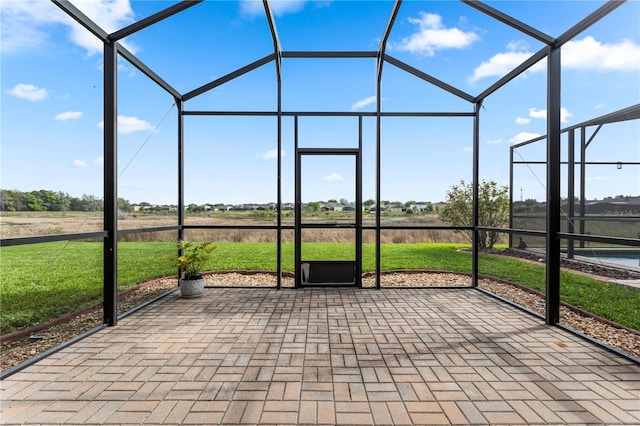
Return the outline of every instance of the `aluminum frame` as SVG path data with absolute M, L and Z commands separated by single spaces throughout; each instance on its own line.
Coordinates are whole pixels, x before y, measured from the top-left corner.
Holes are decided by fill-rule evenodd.
M 272 61 L 276 62 L 278 99 L 277 111 L 244 115 L 275 115 L 278 121 L 277 139 L 278 145 L 278 219 L 276 227 L 278 234 L 278 289 L 281 277 L 281 233 L 284 228 L 281 221 L 281 147 L 282 117 L 288 114 L 282 110 L 281 58 L 377 58 L 376 87 L 376 111 L 372 114 L 355 114 L 361 122 L 363 116 L 373 116 L 376 120 L 376 198 L 380 201 L 381 121 L 382 116 L 392 116 L 381 111 L 381 82 L 384 63 L 387 62 L 467 101 L 474 106 L 474 113 L 447 113 L 453 116 L 472 116 L 474 120 L 474 147 L 478 148 L 478 131 L 480 124 L 479 108 L 484 99 L 547 56 L 548 70 L 547 101 L 548 118 L 547 129 L 547 226 L 545 234 L 547 242 L 547 324 L 558 323 L 559 297 L 559 273 L 560 239 L 569 236 L 560 232 L 560 185 L 559 180 L 560 162 L 560 88 L 561 84 L 560 65 L 560 47 L 619 7 L 624 1 L 610 0 L 556 39 L 480 1 L 462 0 L 463 3 L 527 35 L 545 43 L 545 47 L 480 94 L 474 97 L 384 53 L 387 41 L 403 1 L 396 0 L 377 52 L 285 52 L 281 50 L 276 25 L 267 0 L 262 0 L 274 45 L 273 53 L 212 82 L 184 94 L 180 93 L 118 43 L 120 39 L 192 7 L 197 7 L 200 1 L 183 1 L 124 28 L 109 34 L 67 0 L 51 0 L 54 4 L 104 43 L 104 80 L 105 84 L 104 117 L 104 179 L 105 219 L 104 232 L 90 235 L 104 237 L 104 322 L 110 326 L 116 325 L 117 281 L 117 238 L 120 233 L 117 218 L 117 91 L 117 55 L 123 57 L 173 97 L 178 107 L 178 193 L 181 212 L 178 217 L 177 235 L 182 237 L 184 229 L 190 228 L 184 224 L 184 128 L 183 117 L 187 115 L 205 115 L 212 112 L 184 111 L 184 102 Z M 388 228 L 381 225 L 380 209 L 376 211 L 376 287 L 380 289 L 380 231 Z M 478 193 L 477 165 L 480 149 L 474 149 L 474 232 L 483 229 L 477 223 Z M 0 240 L 2 246 L 26 244 L 47 240 L 42 237 Z M 588 144 L 583 130 L 581 137 L 581 157 L 583 161 Z M 476 280 L 478 250 L 475 244 L 473 250 L 474 280 Z M 419 113 L 395 113 L 395 116 L 420 116 Z M 326 116 L 349 116 L 349 113 L 327 113 Z M 572 239 L 585 240 L 585 236 L 571 234 Z M 54 238 L 75 238 L 74 234 Z M 500 231 L 512 233 L 518 230 L 507 229 Z M 290 114 L 303 117 L 303 112 Z M 126 232 L 146 232 L 142 229 Z M 213 114 L 225 115 L 224 111 Z

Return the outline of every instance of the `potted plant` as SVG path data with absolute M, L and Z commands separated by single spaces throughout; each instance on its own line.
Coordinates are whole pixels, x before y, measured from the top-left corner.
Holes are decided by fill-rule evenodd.
M 210 242 L 203 242 L 199 243 L 180 240 L 177 246 L 181 254 L 170 259 L 176 267 L 181 268 L 182 276 L 179 280 L 179 285 L 181 292 L 182 298 L 191 298 L 202 297 L 204 290 L 205 280 L 201 273 L 204 265 L 211 258 L 213 250 L 217 247 Z

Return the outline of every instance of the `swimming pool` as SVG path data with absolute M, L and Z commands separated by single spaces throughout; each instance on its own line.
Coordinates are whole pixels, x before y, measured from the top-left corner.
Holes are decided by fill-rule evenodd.
M 591 258 L 597 261 L 602 261 L 607 262 L 618 263 L 627 266 L 631 266 L 640 267 L 640 253 L 630 254 L 605 254 L 581 253 L 580 256 Z

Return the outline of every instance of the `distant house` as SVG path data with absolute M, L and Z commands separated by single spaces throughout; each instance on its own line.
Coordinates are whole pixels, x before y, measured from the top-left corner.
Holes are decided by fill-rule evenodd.
M 406 212 L 407 208 L 404 205 L 400 204 L 394 204 L 390 206 L 389 209 L 392 212 Z
M 321 206 L 321 211 L 342 211 L 344 207 L 345 206 L 339 203 L 327 203 Z
M 586 205 L 586 214 L 595 214 L 609 216 L 640 216 L 640 202 L 635 200 L 627 201 L 610 201 L 598 201 L 588 202 Z
M 618 198 L 614 199 L 610 198 L 603 200 L 589 200 L 585 201 L 585 213 L 589 215 L 620 216 L 640 216 L 640 197 L 629 197 L 625 198 Z M 533 213 L 542 214 L 546 212 L 546 202 L 536 202 L 535 204 L 518 202 L 514 202 L 514 213 Z M 568 211 L 568 203 L 564 199 L 561 207 L 563 211 Z M 580 205 L 580 201 L 575 201 L 574 205 L 577 214 Z
M 351 212 L 356 210 L 356 207 L 354 202 L 350 202 L 342 208 L 342 211 L 346 211 Z
M 429 205 L 427 202 L 416 202 L 415 204 L 411 204 L 409 208 L 414 211 L 417 212 L 421 212 L 426 211 Z

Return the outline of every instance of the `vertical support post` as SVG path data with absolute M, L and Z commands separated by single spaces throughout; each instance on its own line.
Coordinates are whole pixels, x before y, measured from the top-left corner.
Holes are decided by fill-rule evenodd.
M 104 99 L 103 103 L 104 125 L 104 178 L 103 187 L 104 193 L 104 229 L 108 236 L 104 239 L 103 260 L 104 273 L 103 294 L 104 323 L 114 327 L 117 323 L 117 191 L 117 55 L 117 44 L 104 42 Z
M 509 171 L 509 228 L 512 229 L 514 228 L 514 218 L 513 220 L 514 212 L 513 204 L 514 202 L 513 192 L 514 176 L 514 151 L 513 147 L 510 147 L 510 158 L 509 162 L 510 166 Z M 513 234 L 509 232 L 509 248 L 514 248 L 513 239 Z
M 381 84 L 383 63 L 384 59 L 379 55 L 378 59 L 376 89 L 376 200 L 375 231 L 376 236 L 375 257 L 375 274 L 376 290 L 381 288 L 380 276 L 381 268 Z
M 473 226 L 471 278 L 473 287 L 478 287 L 478 270 L 479 232 L 478 228 L 479 224 L 479 146 L 479 118 L 482 102 L 481 100 L 474 103 L 473 141 L 473 178 L 473 196 L 472 217 Z
M 363 134 L 363 118 L 360 114 L 358 118 L 358 129 L 359 134 L 358 145 L 358 152 L 356 156 L 356 181 L 355 220 L 355 230 L 356 234 L 355 236 L 356 278 L 357 286 L 362 288 L 362 203 L 362 156 Z
M 586 192 L 585 188 L 586 186 L 585 182 L 586 176 L 586 151 L 587 147 L 586 136 L 586 128 L 581 126 L 580 131 L 580 201 L 579 214 L 580 218 L 579 233 L 584 236 L 586 229 L 586 223 L 585 219 L 586 211 L 586 199 L 585 201 Z M 585 245 L 584 240 L 580 240 L 580 247 L 584 249 Z
M 301 207 L 301 157 L 299 153 L 298 140 L 298 117 L 297 114 L 294 118 L 294 140 L 295 162 L 295 228 L 294 257 L 295 285 L 296 289 L 300 287 L 302 282 L 301 259 L 302 228 Z
M 277 228 L 276 245 L 277 251 L 276 255 L 277 269 L 276 288 L 280 291 L 282 282 L 282 84 L 280 74 L 278 71 L 277 86 L 277 163 Z
M 546 323 L 550 325 L 558 323 L 560 315 L 560 241 L 559 237 L 561 218 L 561 198 L 560 187 L 561 155 L 560 142 L 561 138 L 560 125 L 561 93 L 561 51 L 559 47 L 548 47 L 547 74 L 547 179 L 546 236 Z
M 184 184 L 184 115 L 183 117 L 184 102 L 180 99 L 176 98 L 175 101 L 178 113 L 178 147 L 177 145 L 178 177 L 178 240 L 184 240 L 184 219 L 185 215 Z
M 574 233 L 575 231 L 574 221 L 575 211 L 575 129 L 573 129 L 568 132 L 568 207 L 567 230 L 568 233 Z M 567 257 L 571 259 L 574 257 L 574 240 L 570 237 L 567 242 Z

